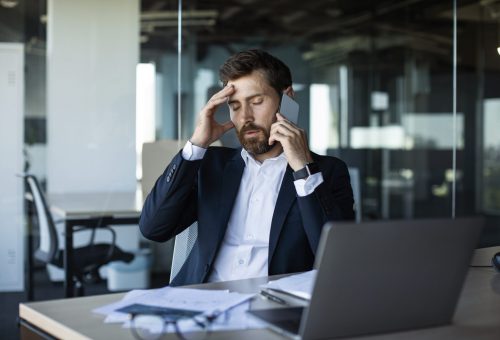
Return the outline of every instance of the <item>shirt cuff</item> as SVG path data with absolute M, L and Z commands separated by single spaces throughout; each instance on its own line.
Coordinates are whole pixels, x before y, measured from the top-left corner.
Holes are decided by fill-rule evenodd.
M 185 160 L 192 161 L 199 160 L 203 158 L 207 149 L 197 146 L 193 144 L 188 140 L 182 151 L 182 156 Z
M 321 172 L 319 172 L 309 176 L 305 179 L 294 180 L 294 184 L 296 189 L 297 194 L 299 197 L 303 197 L 309 195 L 314 192 L 314 191 L 318 185 L 319 186 L 323 181 L 323 177 Z

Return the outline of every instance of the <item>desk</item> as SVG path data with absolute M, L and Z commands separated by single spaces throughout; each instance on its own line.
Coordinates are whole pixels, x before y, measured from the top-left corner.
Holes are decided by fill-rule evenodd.
M 103 225 L 115 225 L 138 224 L 143 202 L 142 192 L 139 189 L 135 192 L 112 192 L 49 194 L 48 199 L 51 211 L 54 215 L 64 218 L 65 242 L 64 263 L 65 277 L 64 284 L 65 296 L 69 297 L 73 296 L 73 269 L 71 265 L 73 254 L 73 231 L 75 226 L 91 226 L 99 223 Z
M 453 324 L 447 326 L 363 337 L 362 340 L 393 340 L 432 339 L 440 340 L 445 339 L 500 339 L 500 275 L 488 268 L 471 268 L 458 304 Z M 58 338 L 71 339 L 134 339 L 129 329 L 122 329 L 120 325 L 114 324 L 103 324 L 103 316 L 90 313 L 93 308 L 119 300 L 124 294 L 120 293 L 89 297 L 20 304 L 19 311 L 21 323 L 21 338 L 29 336 L 29 327 L 34 327 L 40 331 Z M 240 292 L 257 292 L 260 284 L 267 282 L 267 278 L 254 279 L 196 285 L 190 287 L 208 289 L 227 289 Z M 212 335 L 211 339 L 282 339 L 282 336 L 268 330 L 255 330 L 219 332 Z M 257 297 L 252 303 L 251 308 L 276 307 L 277 304 Z M 175 335 L 171 335 L 168 339 L 176 339 Z

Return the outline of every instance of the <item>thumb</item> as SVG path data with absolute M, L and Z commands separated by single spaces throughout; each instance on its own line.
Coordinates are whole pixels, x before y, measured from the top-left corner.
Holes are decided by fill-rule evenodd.
M 232 121 L 228 121 L 226 122 L 222 125 L 223 129 L 223 131 L 224 133 L 228 131 L 234 127 L 234 123 Z

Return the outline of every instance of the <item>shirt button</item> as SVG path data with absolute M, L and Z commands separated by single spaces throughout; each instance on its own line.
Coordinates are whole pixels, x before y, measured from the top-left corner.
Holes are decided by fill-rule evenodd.
M 247 240 L 253 240 L 254 239 L 254 235 L 252 234 L 247 234 L 246 237 Z
M 241 259 L 237 262 L 241 265 L 242 265 L 246 262 L 242 259 Z

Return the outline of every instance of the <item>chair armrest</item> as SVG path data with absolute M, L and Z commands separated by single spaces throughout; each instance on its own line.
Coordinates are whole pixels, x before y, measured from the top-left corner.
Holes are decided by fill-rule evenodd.
M 92 246 L 94 243 L 96 229 L 105 229 L 109 231 L 111 233 L 112 239 L 110 243 L 110 247 L 108 252 L 106 256 L 106 262 L 110 261 L 113 255 L 116 245 L 116 234 L 115 230 L 111 228 L 112 227 L 106 225 L 102 226 L 98 224 L 98 225 L 89 227 L 85 226 L 75 228 L 73 232 L 77 232 L 81 231 L 88 230 L 90 229 L 92 233 L 89 242 L 89 246 Z

